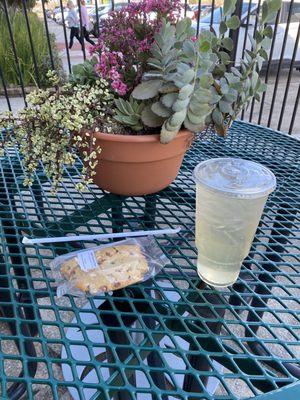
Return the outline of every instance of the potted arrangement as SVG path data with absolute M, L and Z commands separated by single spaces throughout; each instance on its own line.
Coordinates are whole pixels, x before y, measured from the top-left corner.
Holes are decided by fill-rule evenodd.
M 21 111 L 16 117 L 9 113 L 0 118 L 0 126 L 7 128 L 1 150 L 12 144 L 17 144 L 22 155 L 26 174 L 24 184 L 29 185 L 33 182 L 35 171 L 42 165 L 55 190 L 63 178 L 64 167 L 74 164 L 79 153 L 83 161 L 82 181 L 78 186 L 78 190 L 92 182 L 113 193 L 127 195 L 142 195 L 156 192 L 168 186 L 176 177 L 184 155 L 193 140 L 194 134 L 211 126 L 220 136 L 225 136 L 232 122 L 254 97 L 258 102 L 266 86 L 259 77 L 259 72 L 271 46 L 272 29 L 269 23 L 273 21 L 281 5 L 281 0 L 264 0 L 255 36 L 250 38 L 251 49 L 247 50 L 239 68 L 233 67 L 230 56 L 234 44 L 228 35 L 229 29 L 238 29 L 240 22 L 238 17 L 233 15 L 237 0 L 224 0 L 221 22 L 218 35 L 213 31 L 202 31 L 197 38 L 189 18 L 180 19 L 181 5 L 179 0 L 144 0 L 112 12 L 103 23 L 98 43 L 91 48 L 93 59 L 75 67 L 68 83 L 60 88 L 55 72 L 48 72 L 54 88 L 45 90 L 38 90 L 28 96 L 29 107 Z

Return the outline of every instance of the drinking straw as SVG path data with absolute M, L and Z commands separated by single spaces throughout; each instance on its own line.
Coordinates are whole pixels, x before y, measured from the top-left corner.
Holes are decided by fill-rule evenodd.
M 33 238 L 23 237 L 22 244 L 34 244 L 51 243 L 55 243 L 79 241 L 89 241 L 98 240 L 119 238 L 138 237 L 152 235 L 150 236 L 161 235 L 169 235 L 179 233 L 182 228 L 178 227 L 174 229 L 168 228 L 170 229 L 145 230 L 130 232 L 111 233 L 105 234 L 81 235 L 67 236 L 57 237 L 37 238 Z

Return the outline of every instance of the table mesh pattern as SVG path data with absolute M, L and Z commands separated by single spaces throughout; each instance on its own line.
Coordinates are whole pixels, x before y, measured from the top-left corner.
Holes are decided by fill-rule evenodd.
M 300 377 L 299 321 L 300 267 L 300 168 L 299 164 L 300 142 L 276 132 L 237 121 L 233 126 L 227 139 L 218 139 L 196 142 L 186 156 L 179 176 L 169 188 L 158 194 L 149 197 L 121 198 L 94 188 L 88 193 L 78 193 L 74 188 L 79 176 L 75 167 L 67 171 L 63 186 L 55 197 L 41 170 L 30 190 L 22 185 L 22 168 L 17 153 L 11 151 L 1 162 L 0 217 L 0 333 L 1 345 L 0 354 L 1 398 L 15 398 L 26 390 L 25 399 L 43 398 L 62 399 L 70 392 L 74 399 L 232 399 L 249 398 L 287 385 Z M 262 163 L 274 172 L 278 180 L 278 189 L 270 196 L 249 255 L 243 265 L 239 280 L 233 287 L 217 289 L 204 285 L 196 275 L 196 253 L 194 241 L 195 197 L 192 170 L 201 160 L 223 156 L 244 158 Z M 108 295 L 84 299 L 68 296 L 58 299 L 49 265 L 54 256 L 92 245 L 88 243 L 41 245 L 21 245 L 23 233 L 33 237 L 58 236 L 70 233 L 97 233 L 153 227 L 158 228 L 181 226 L 180 236 L 157 238 L 157 242 L 171 261 L 156 278 Z

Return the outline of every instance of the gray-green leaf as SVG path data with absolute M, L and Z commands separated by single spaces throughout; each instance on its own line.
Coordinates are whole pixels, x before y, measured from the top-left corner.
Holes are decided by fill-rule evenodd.
M 151 109 L 155 114 L 159 116 L 164 118 L 168 118 L 171 114 L 171 113 L 168 108 L 166 108 L 161 102 L 157 102 L 153 104 L 152 103 Z
M 220 23 L 219 30 L 221 34 L 225 34 L 227 31 L 228 30 L 227 25 L 224 21 L 221 21 Z
M 259 76 L 257 72 L 255 71 L 253 71 L 252 76 L 251 85 L 254 90 L 255 90 L 259 79 Z
M 195 77 L 195 73 L 194 69 L 189 69 L 184 73 L 183 78 L 183 82 L 186 83 L 191 83 L 191 82 L 194 78 Z
M 165 107 L 170 108 L 172 107 L 175 102 L 178 98 L 178 94 L 176 93 L 170 93 L 163 96 L 162 95 L 161 101 Z
M 202 103 L 200 107 L 199 105 L 199 108 L 195 108 L 191 107 L 188 111 L 188 116 L 193 123 L 197 124 L 200 118 L 201 119 L 205 119 L 206 116 L 211 112 L 212 106 L 211 106 L 208 104 Z M 191 114 L 191 118 L 190 116 Z
M 179 36 L 183 35 L 184 33 L 188 32 L 188 31 L 191 26 L 191 20 L 189 18 L 185 18 L 183 19 L 178 21 L 178 23 L 176 25 L 176 35 Z
M 268 6 L 268 2 L 266 1 L 264 1 L 262 5 L 262 22 L 264 23 L 266 20 L 268 16 L 269 10 Z
M 115 99 L 115 103 L 118 110 L 120 110 L 121 113 L 126 114 L 128 113 L 128 110 L 126 105 L 126 101 L 120 98 L 119 99 Z
M 257 43 L 261 43 L 263 39 L 263 37 L 259 31 L 257 29 L 254 33 L 254 37 L 257 42 Z M 265 4 L 264 2 L 263 4 Z
M 235 8 L 237 0 L 224 0 L 223 10 L 224 14 L 224 16 L 227 16 L 232 14 Z
M 186 57 L 190 58 L 188 59 L 193 59 L 195 56 L 195 48 L 193 42 L 188 40 L 183 43 L 183 51 Z
M 193 113 L 192 110 L 188 110 L 187 114 L 187 118 L 191 123 L 196 125 L 201 123 L 205 120 L 205 116 L 203 116 L 196 114 Z
M 230 58 L 229 54 L 223 51 L 220 51 L 219 54 L 220 60 L 221 58 L 222 63 L 227 64 L 230 62 Z
M 262 40 L 261 45 L 264 50 L 269 50 L 271 48 L 272 40 L 268 37 L 266 37 Z
M 155 97 L 159 92 L 159 90 L 162 85 L 162 80 L 150 80 L 141 83 L 133 90 L 132 95 L 135 99 L 142 100 L 146 100 Z
M 197 124 L 193 124 L 187 117 L 184 122 L 184 126 L 191 131 L 197 133 L 203 131 L 205 127 L 205 120 L 203 120 L 199 123 Z
M 272 13 L 277 12 L 281 7 L 282 1 L 280 0 L 269 0 L 268 3 L 268 10 Z
M 230 103 L 232 103 L 236 101 L 238 96 L 238 92 L 234 89 L 230 89 L 228 93 L 225 95 L 224 96 L 224 100 Z
M 184 100 L 190 96 L 193 92 L 194 88 L 192 85 L 188 84 L 189 85 L 186 85 L 180 89 L 178 97 L 180 100 Z
M 269 38 L 272 38 L 273 34 L 273 30 L 271 26 L 269 25 L 270 26 L 266 26 L 263 31 L 263 34 Z
M 240 25 L 240 21 L 238 17 L 239 16 L 233 15 L 226 23 L 227 27 L 230 29 L 234 30 L 238 29 Z
M 227 37 L 226 37 L 222 39 L 222 44 L 228 51 L 232 51 L 234 47 L 234 44 L 231 38 Z
M 218 105 L 219 105 L 219 108 L 222 113 L 226 113 L 231 114 L 233 113 L 233 110 L 231 104 L 225 101 L 221 100 Z
M 173 108 L 173 111 L 177 112 L 187 108 L 189 104 L 190 100 L 190 98 L 186 98 L 188 99 L 180 100 L 178 99 L 173 105 L 172 110 Z
M 222 126 L 223 124 L 223 116 L 219 109 L 217 108 L 216 107 L 212 114 L 212 118 L 214 123 L 219 126 Z
M 198 88 L 194 93 L 192 99 L 192 100 L 196 99 L 198 103 L 208 103 L 210 102 L 212 97 L 211 90 L 206 88 Z
M 163 123 L 165 119 L 157 115 L 151 110 L 151 106 L 149 105 L 144 108 L 144 109 L 141 116 L 142 121 L 146 126 L 151 127 L 158 127 L 162 126 Z
M 259 53 L 262 58 L 266 61 L 268 61 L 268 54 L 264 49 L 260 49 Z
M 168 121 L 170 125 L 170 126 L 174 127 L 178 127 L 180 128 L 186 116 L 186 109 L 182 110 L 173 114 L 169 119 Z
M 178 91 L 178 89 L 174 84 L 170 82 L 171 83 L 167 83 L 163 84 L 159 90 L 160 93 L 165 94 L 176 92 Z
M 168 123 L 168 121 L 165 121 L 161 128 L 160 139 L 161 143 L 166 144 L 173 140 L 176 136 L 179 131 L 180 128 L 171 128 Z
M 209 41 L 203 40 L 205 41 L 200 41 L 199 48 L 200 52 L 204 53 L 208 52 L 211 48 L 211 45 Z

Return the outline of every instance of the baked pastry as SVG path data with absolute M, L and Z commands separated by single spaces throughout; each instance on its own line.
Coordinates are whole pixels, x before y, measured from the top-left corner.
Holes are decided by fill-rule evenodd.
M 61 266 L 61 274 L 77 288 L 84 292 L 92 294 L 117 290 L 142 280 L 149 270 L 148 262 L 142 253 L 139 245 L 117 245 L 97 250 L 94 252 L 98 267 L 87 271 L 81 270 L 77 256 L 63 262 Z

